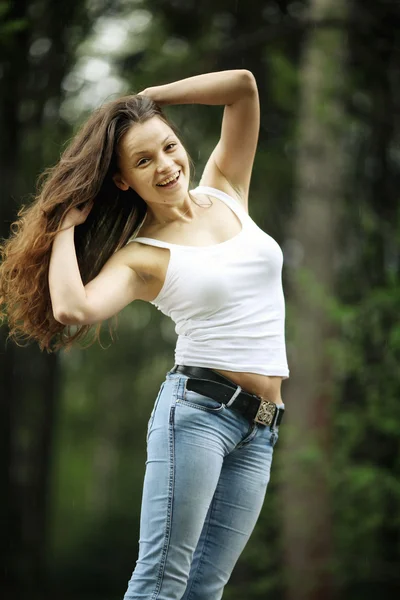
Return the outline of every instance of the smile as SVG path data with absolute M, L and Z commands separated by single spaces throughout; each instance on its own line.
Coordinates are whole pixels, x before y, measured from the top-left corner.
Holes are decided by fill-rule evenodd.
M 181 171 L 179 170 L 170 177 L 155 185 L 165 187 L 171 187 L 178 181 Z

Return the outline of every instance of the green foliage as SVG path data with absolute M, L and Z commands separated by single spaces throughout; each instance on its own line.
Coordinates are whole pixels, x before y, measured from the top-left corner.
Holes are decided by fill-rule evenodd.
M 114 547 L 127 548 L 121 560 L 126 569 L 124 574 L 119 573 L 119 581 L 126 579 L 135 558 L 145 458 L 145 437 L 147 423 L 155 397 L 166 372 L 173 364 L 173 348 L 168 329 L 160 326 L 160 314 L 148 304 L 139 301 L 120 312 L 116 343 L 105 347 L 93 346 L 90 351 L 75 349 L 63 356 L 65 378 L 63 387 L 62 412 L 59 419 L 57 441 L 57 459 L 55 463 L 54 496 L 55 508 L 52 531 L 53 576 L 65 579 L 72 585 L 71 575 L 86 587 L 95 573 L 92 569 L 100 569 L 98 576 L 103 572 L 103 566 L 89 560 L 81 570 L 83 548 L 91 548 L 89 555 L 109 553 L 108 566 L 116 563 Z M 103 332 L 108 332 L 104 323 Z
M 13 4 L 9 1 L 3 0 L 0 3 L 0 48 L 9 46 L 10 42 L 16 34 L 28 28 L 28 20 L 24 18 L 10 18 L 10 12 Z
M 272 49 L 265 49 L 265 59 L 269 67 L 270 75 L 270 92 L 272 101 L 282 110 L 286 110 L 292 113 L 296 108 L 296 102 L 298 87 L 297 70 L 290 57 L 280 49 L 270 50 Z
M 347 371 L 342 390 L 342 397 L 336 413 L 336 436 L 334 459 L 335 534 L 337 550 L 341 565 L 339 570 L 342 579 L 347 583 L 356 581 L 385 580 L 393 581 L 397 572 L 398 548 L 389 542 L 399 532 L 400 518 L 400 439 L 398 434 L 400 419 L 400 408 L 399 403 L 400 385 L 397 370 L 400 357 L 399 353 L 397 317 L 399 308 L 400 284 L 391 282 L 388 286 L 375 289 L 359 300 L 351 320 L 343 334 L 342 346 L 344 355 L 353 358 L 347 361 Z

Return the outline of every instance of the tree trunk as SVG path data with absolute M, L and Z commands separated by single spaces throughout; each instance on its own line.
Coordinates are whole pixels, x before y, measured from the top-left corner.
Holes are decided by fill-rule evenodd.
M 288 409 L 282 434 L 282 472 L 281 497 L 283 510 L 287 600 L 328 600 L 334 596 L 332 570 L 332 529 L 330 499 L 330 441 L 334 375 L 329 354 L 329 341 L 335 331 L 330 317 L 328 300 L 334 293 L 335 274 L 336 226 L 343 195 L 343 173 L 341 137 L 344 115 L 340 95 L 344 69 L 344 55 L 345 41 L 343 30 L 316 29 L 310 30 L 306 38 L 299 73 L 300 77 L 298 147 L 296 166 L 296 204 L 287 244 L 288 290 L 292 320 L 288 348 L 291 376 L 284 390 Z M 311 0 L 309 19 L 314 22 L 329 17 L 345 19 L 345 0 Z
M 48 506 L 50 487 L 50 466 L 53 448 L 54 411 L 56 406 L 58 373 L 58 356 L 41 352 L 35 343 L 21 349 L 12 340 L 6 343 L 7 325 L 3 324 L 0 330 L 0 481 L 1 495 L 0 544 L 2 559 L 0 586 L 4 600 L 44 597 Z M 10 234 L 10 225 L 16 218 L 21 201 L 26 204 L 29 200 L 26 195 L 33 193 L 35 178 L 42 168 L 45 143 L 43 138 L 45 101 L 50 98 L 59 101 L 61 94 L 61 83 L 71 60 L 67 29 L 75 19 L 86 28 L 85 7 L 77 0 L 66 4 L 50 2 L 34 3 L 26 0 L 11 4 L 0 26 L 1 51 L 0 124 L 0 172 L 1 188 L 0 217 L 0 238 L 7 238 Z M 40 38 L 48 38 L 52 43 L 50 52 L 34 60 L 30 55 L 31 43 Z M 55 117 L 52 129 L 54 137 L 60 126 Z M 53 159 L 59 158 L 57 149 Z M 29 105 L 28 114 L 23 110 Z

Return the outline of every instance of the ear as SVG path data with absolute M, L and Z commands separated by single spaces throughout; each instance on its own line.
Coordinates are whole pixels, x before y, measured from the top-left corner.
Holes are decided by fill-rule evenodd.
M 120 173 L 115 173 L 112 177 L 113 180 L 116 186 L 123 191 L 127 191 L 129 189 L 129 185 L 124 181 Z

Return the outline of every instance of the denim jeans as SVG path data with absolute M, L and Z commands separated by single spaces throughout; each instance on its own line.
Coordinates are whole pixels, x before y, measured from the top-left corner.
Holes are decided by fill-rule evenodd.
M 141 512 L 139 554 L 124 600 L 219 600 L 235 565 L 251 534 L 260 512 L 269 480 L 273 449 L 278 437 L 278 431 L 258 424 L 251 425 L 240 413 L 210 398 L 186 389 L 187 376 L 169 372 L 161 386 L 148 424 L 147 437 L 147 456 Z

